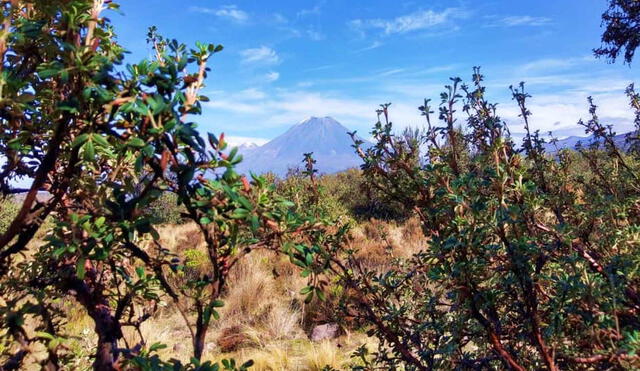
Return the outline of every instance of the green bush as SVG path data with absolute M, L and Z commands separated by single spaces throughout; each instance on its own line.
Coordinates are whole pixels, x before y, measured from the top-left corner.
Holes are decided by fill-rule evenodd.
M 186 209 L 180 204 L 177 196 L 172 193 L 165 192 L 159 197 L 150 203 L 144 210 L 145 215 L 154 218 L 157 223 L 162 224 L 182 224 L 189 220 L 183 217 L 186 212 Z
M 57 303 L 74 300 L 94 323 L 93 369 L 100 370 L 132 369 L 153 370 L 245 370 L 252 362 L 240 365 L 229 359 L 218 363 L 202 360 L 211 322 L 218 319 L 229 271 L 243 256 L 258 248 L 289 255 L 303 269 L 313 263 L 324 233 L 321 222 L 291 212 L 293 204 L 274 193 L 272 186 L 259 176 L 248 180 L 233 170 L 241 160 L 236 149 L 229 149 L 223 135 L 202 135 L 194 122 L 207 98 L 200 95 L 210 71 L 208 63 L 223 49 L 221 45 L 196 43 L 193 48 L 161 36 L 151 27 L 147 39 L 154 57 L 123 67 L 124 51 L 105 12 L 118 10 L 116 2 L 99 0 L 6 1 L 0 10 L 4 25 L 0 45 L 2 104 L 0 108 L 0 158 L 4 159 L 1 178 L 2 224 L 16 224 L 0 234 L 0 369 L 42 368 L 55 370 L 73 366 L 77 356 L 67 344 L 73 335 L 66 326 L 68 316 Z M 174 359 L 162 360 L 156 352 L 165 346 L 146 339 L 140 327 L 155 314 L 166 299 L 183 315 L 185 328 L 192 337 L 192 356 L 187 364 Z M 195 257 L 189 249 L 169 250 L 155 228 L 161 223 L 179 223 L 178 210 L 193 224 L 205 248 Z M 24 211 L 12 218 L 14 205 L 4 198 L 14 192 L 10 184 L 26 175 L 34 180 L 22 202 Z M 46 233 L 43 245 L 33 249 L 30 243 Z M 37 199 L 38 191 L 46 188 L 50 196 L 45 200 Z M 305 272 L 311 283 L 317 282 L 317 272 Z M 126 337 L 124 328 L 132 329 Z
M 417 161 L 392 133 L 388 104 L 382 106 L 373 131 L 375 146 L 361 151 L 365 181 L 416 212 L 430 246 L 409 259 L 394 262 L 393 268 L 383 273 L 368 271 L 347 251 L 342 261 L 334 263 L 345 287 L 357 293 L 344 303 L 344 315 L 356 315 L 381 342 L 374 359 L 379 367 L 423 370 L 438 369 L 569 369 L 634 369 L 640 367 L 640 159 L 637 152 L 624 153 L 614 142 L 615 133 L 599 121 L 595 104 L 589 105 L 590 119 L 580 123 L 596 140 L 578 150 L 547 154 L 538 133 L 530 130 L 524 83 L 511 90 L 527 132 L 521 147 L 510 138 L 506 123 L 496 115 L 495 106 L 486 100 L 482 74 L 476 69 L 470 87 L 456 78 L 445 89 L 439 109 L 439 124 L 432 123 L 429 101 L 419 108 L 429 124 L 420 139 L 427 145 L 423 161 Z M 635 116 L 640 118 L 640 96 L 631 87 L 627 90 Z M 461 130 L 456 122 L 455 109 L 465 112 L 467 130 Z M 636 120 L 636 133 L 640 132 L 640 120 Z M 637 134 L 628 138 L 638 142 Z
M 279 194 L 295 203 L 297 212 L 306 212 L 307 208 L 311 207 L 318 213 L 334 220 L 345 217 L 358 221 L 365 221 L 372 218 L 386 220 L 403 220 L 412 214 L 403 205 L 388 197 L 382 192 L 366 183 L 362 171 L 358 169 L 350 169 L 334 174 L 325 174 L 316 178 L 316 187 L 311 186 L 311 181 L 300 170 L 290 170 L 284 179 L 275 178 L 276 190 Z M 314 192 L 319 194 L 317 202 L 313 202 Z

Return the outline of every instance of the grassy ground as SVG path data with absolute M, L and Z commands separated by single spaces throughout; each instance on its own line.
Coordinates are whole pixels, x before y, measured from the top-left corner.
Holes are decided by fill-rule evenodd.
M 370 349 L 376 349 L 375 340 L 367 337 L 364 329 L 342 328 L 339 338 L 314 342 L 310 340 L 311 331 L 317 325 L 334 321 L 337 312 L 330 301 L 305 304 L 299 291 L 307 282 L 285 256 L 278 256 L 268 252 L 257 251 L 250 254 L 231 271 L 228 288 L 223 297 L 225 305 L 220 311 L 221 319 L 213 322 L 208 334 L 204 360 L 216 360 L 232 357 L 239 361 L 254 360 L 254 370 L 321 370 L 327 366 L 337 369 L 345 369 L 353 361 L 350 356 L 357 347 L 367 344 Z M 416 220 L 409 220 L 401 224 L 372 220 L 361 224 L 352 231 L 349 243 L 359 250 L 358 257 L 369 268 L 382 269 L 394 258 L 407 257 L 425 246 Z M 168 346 L 159 352 L 163 358 L 174 358 L 186 361 L 191 355 L 190 335 L 180 314 L 169 300 L 161 303 L 161 309 L 141 327 L 147 344 L 162 342 Z M 92 322 L 75 302 L 71 301 L 60 304 L 68 314 L 67 330 L 72 336 L 67 345 L 77 358 L 67 368 L 75 370 L 88 369 L 91 363 L 90 357 L 96 343 Z M 159 231 L 163 246 L 190 256 L 190 267 L 196 271 L 206 271 L 207 264 L 201 235 L 193 224 L 165 225 Z M 137 335 L 125 327 L 125 338 L 133 345 L 137 342 Z

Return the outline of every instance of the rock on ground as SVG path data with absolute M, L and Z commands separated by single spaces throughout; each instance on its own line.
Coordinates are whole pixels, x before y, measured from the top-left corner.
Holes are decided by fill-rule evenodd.
M 311 338 L 312 341 L 319 341 L 327 339 L 333 339 L 338 337 L 340 329 L 337 323 L 328 323 L 321 325 L 315 326 L 312 331 Z

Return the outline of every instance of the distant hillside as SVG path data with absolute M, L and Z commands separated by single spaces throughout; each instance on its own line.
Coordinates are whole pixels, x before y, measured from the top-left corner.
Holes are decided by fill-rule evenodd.
M 304 153 L 312 152 L 317 162 L 317 169 L 322 173 L 332 173 L 359 166 L 361 162 L 351 146 L 352 142 L 348 134 L 348 129 L 330 117 L 311 117 L 290 128 L 288 131 L 262 146 L 241 146 L 240 151 L 244 158 L 243 162 L 238 166 L 237 170 L 242 173 L 247 173 L 251 171 L 258 174 L 268 172 L 273 172 L 279 175 L 285 175 L 289 168 L 301 167 Z M 370 145 L 366 142 L 364 146 Z
M 579 142 L 583 147 L 589 146 L 595 140 L 594 136 L 578 137 L 580 136 L 571 136 L 566 138 L 559 140 L 555 143 L 546 143 L 544 147 L 546 151 L 552 153 L 558 150 L 563 149 L 576 149 Z M 614 141 L 616 145 L 623 149 L 627 148 L 626 138 L 629 133 L 625 133 L 623 134 L 619 134 L 614 137 Z

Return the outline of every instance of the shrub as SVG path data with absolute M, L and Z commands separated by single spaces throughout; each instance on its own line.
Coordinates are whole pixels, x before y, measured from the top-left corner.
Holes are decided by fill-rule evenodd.
M 145 215 L 154 218 L 157 223 L 162 224 L 184 224 L 188 219 L 184 218 L 183 215 L 187 210 L 179 204 L 178 198 L 175 194 L 166 192 L 148 205 L 144 210 Z
M 263 178 L 245 179 L 233 170 L 240 159 L 236 149 L 228 150 L 223 134 L 202 137 L 192 119 L 202 111 L 201 103 L 208 99 L 200 94 L 210 70 L 206 63 L 223 49 L 221 45 L 196 43 L 194 48 L 161 37 L 153 27 L 147 36 L 155 57 L 121 68 L 125 49 L 117 43 L 115 31 L 102 12 L 119 8 L 115 2 L 101 0 L 10 1 L 2 5 L 3 33 L 0 42 L 2 104 L 0 118 L 0 156 L 6 160 L 0 174 L 1 197 L 18 192 L 10 186 L 17 177 L 32 177 L 34 182 L 21 201 L 22 212 L 10 219 L 9 227 L 0 234 L 0 344 L 12 344 L 1 348 L 0 369 L 28 368 L 33 350 L 45 349 L 44 369 L 57 369 L 74 362 L 65 327 L 66 314 L 56 303 L 74 299 L 94 324 L 95 345 L 93 367 L 98 370 L 151 369 L 245 370 L 252 362 L 240 365 L 229 359 L 221 363 L 201 362 L 211 321 L 217 320 L 230 269 L 254 248 L 287 253 L 302 266 L 313 260 L 318 249 L 304 244 L 324 235 L 322 224 L 291 212 L 293 204 L 276 195 Z M 157 353 L 165 345 L 148 341 L 141 330 L 142 324 L 156 313 L 163 297 L 170 301 L 181 314 L 192 337 L 193 356 L 187 365 L 175 360 L 163 361 Z M 204 272 L 185 265 L 194 261 L 181 250 L 171 252 L 163 243 L 155 226 L 176 217 L 173 209 L 164 209 L 163 204 L 175 201 L 204 242 L 203 254 L 210 268 Z M 29 244 L 42 229 L 47 232 L 44 246 L 28 251 Z M 37 200 L 39 191 L 49 192 L 47 200 Z M 293 246 L 305 255 L 298 257 L 291 252 Z M 132 338 L 125 338 L 125 328 L 131 329 Z M 309 280 L 316 281 L 315 272 L 308 272 Z
M 636 152 L 624 153 L 614 142 L 615 133 L 599 121 L 594 103 L 590 103 L 590 120 L 579 123 L 597 139 L 573 153 L 565 151 L 554 157 L 545 153 L 541 137 L 530 129 L 524 84 L 512 89 L 514 101 L 519 105 L 527 133 L 521 147 L 511 140 L 506 124 L 495 114 L 495 106 L 486 101 L 482 75 L 476 68 L 471 86 L 463 85 L 457 77 L 445 89 L 439 109 L 440 126 L 432 122 L 429 101 L 419 108 L 428 125 L 421 138 L 427 145 L 424 161 L 417 161 L 392 133 L 388 104 L 381 106 L 373 133 L 376 144 L 367 150 L 357 150 L 364 161 L 363 171 L 366 181 L 415 211 L 421 221 L 422 231 L 430 246 L 407 259 L 396 260 L 393 267 L 382 272 L 371 271 L 359 263 L 356 252 L 345 250 L 345 257 L 332 265 L 345 287 L 354 292 L 343 305 L 343 315 L 359 318 L 381 342 L 374 357 L 379 367 L 415 369 L 580 369 L 584 368 L 615 369 L 639 367 L 640 305 L 640 196 L 639 188 L 640 160 Z M 628 91 L 636 116 L 640 117 L 639 97 L 631 87 Z M 467 131 L 458 128 L 456 111 L 461 106 L 466 116 Z M 637 135 L 631 135 L 628 140 L 637 141 Z
M 309 206 L 314 207 L 312 215 L 321 215 L 333 220 L 343 217 L 348 217 L 361 222 L 371 219 L 392 220 L 402 221 L 410 216 L 410 212 L 395 200 L 385 196 L 384 192 L 370 186 L 366 183 L 361 170 L 357 169 L 350 169 L 333 174 L 324 174 L 317 177 L 315 186 L 312 185 L 310 179 L 300 169 L 290 169 L 285 178 L 275 180 L 277 193 L 290 200 L 296 204 L 296 210 L 301 213 L 306 213 Z M 317 196 L 313 194 L 317 191 Z

